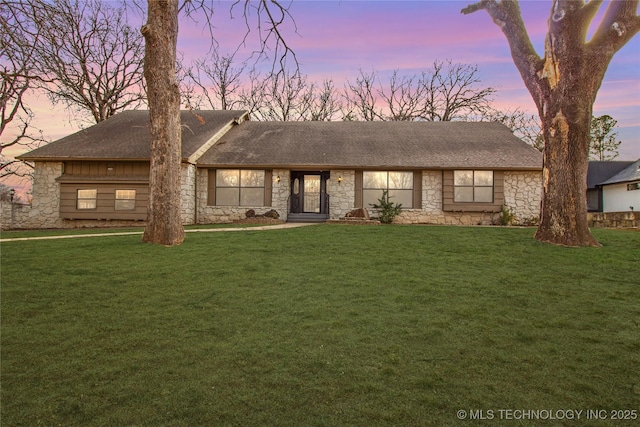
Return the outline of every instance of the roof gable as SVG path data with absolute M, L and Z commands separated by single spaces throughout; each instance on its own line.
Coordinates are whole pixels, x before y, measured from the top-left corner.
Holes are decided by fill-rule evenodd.
M 145 110 L 131 110 L 119 113 L 102 122 L 65 137 L 18 157 L 24 160 L 65 160 L 69 159 L 88 160 L 148 160 L 150 156 L 150 133 L 149 112 Z M 182 135 L 182 159 L 189 159 L 203 147 L 207 148 L 214 136 L 232 125 L 236 119 L 247 115 L 245 111 L 233 111 L 218 110 L 214 111 L 181 111 Z
M 633 181 L 640 180 L 640 160 L 636 160 L 638 161 L 632 163 L 627 167 L 615 175 L 600 184 L 601 185 L 606 185 Z
M 200 158 L 197 163 L 202 166 L 217 166 L 272 167 L 285 166 L 302 168 L 309 167 L 323 168 L 356 167 L 385 168 L 432 168 L 441 169 L 457 167 L 503 169 L 542 169 L 542 154 L 515 136 L 510 129 L 500 123 L 480 122 L 248 122 L 234 128 Z
M 630 161 L 590 161 L 588 166 L 587 181 L 587 185 L 589 189 L 593 189 L 604 182 L 628 167 L 634 162 Z

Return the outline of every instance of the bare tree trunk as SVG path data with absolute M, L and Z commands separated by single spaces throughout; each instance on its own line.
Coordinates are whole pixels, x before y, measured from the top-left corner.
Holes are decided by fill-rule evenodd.
M 151 137 L 151 155 L 149 189 L 150 190 L 147 222 L 142 241 L 167 246 L 180 245 L 184 239 L 184 229 L 182 223 L 180 194 L 181 150 L 180 95 L 176 77 L 176 52 L 178 29 L 178 0 L 148 0 L 148 20 L 141 30 L 145 38 L 145 53 L 144 74 L 147 85 L 147 92 L 150 115 Z
M 466 14 L 484 9 L 504 33 L 509 43 L 513 60 L 536 104 L 542 121 L 545 142 L 543 170 L 543 196 L 539 227 L 535 237 L 540 241 L 569 246 L 601 246 L 590 233 L 587 220 L 586 185 L 592 112 L 594 102 L 608 66 L 615 53 L 640 31 L 640 17 L 636 16 L 639 0 L 625 0 L 609 2 L 607 9 L 594 35 L 587 44 L 586 38 L 589 27 L 603 1 L 580 2 L 571 0 L 553 0 L 551 5 L 544 57 L 540 57 L 535 51 L 526 30 L 517 1 L 482 0 L 461 10 Z
M 600 246 L 590 232 L 587 219 L 586 179 L 588 166 L 590 116 L 593 107 L 589 101 L 581 100 L 578 105 L 564 105 L 547 113 L 544 118 L 543 128 L 546 142 L 544 150 L 543 175 L 543 194 L 539 225 L 535 238 L 540 241 L 569 246 Z M 574 111 L 579 111 L 579 117 L 568 118 L 564 113 L 569 108 Z M 585 97 L 583 92 L 581 98 Z

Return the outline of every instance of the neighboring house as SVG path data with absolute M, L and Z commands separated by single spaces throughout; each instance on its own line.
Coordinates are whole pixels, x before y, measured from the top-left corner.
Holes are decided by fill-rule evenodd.
M 613 190 L 615 193 L 616 187 L 611 187 L 607 189 L 610 201 L 605 211 L 604 205 L 604 189 L 603 184 L 608 182 L 620 173 L 631 167 L 636 162 L 630 161 L 589 161 L 587 183 L 588 188 L 587 192 L 588 212 L 615 212 L 612 209 L 611 196 Z M 622 200 L 633 197 L 633 194 L 628 194 L 625 192 L 619 192 L 623 197 L 617 197 L 620 201 L 620 207 L 624 207 L 623 211 L 629 211 L 630 202 L 622 202 Z M 622 183 L 616 180 L 616 182 L 608 184 Z
M 588 166 L 587 183 L 587 196 L 588 212 L 603 212 L 603 202 L 602 187 L 599 185 L 631 165 L 633 161 L 590 161 Z
M 275 209 L 284 221 L 340 219 L 355 208 L 370 208 L 387 189 L 392 202 L 402 203 L 403 211 L 396 221 L 406 223 L 469 224 L 488 224 L 497 222 L 504 205 L 510 210 L 517 222 L 529 222 L 537 218 L 541 196 L 541 154 L 513 135 L 507 127 L 498 123 L 468 122 L 252 122 L 244 111 L 182 111 L 182 214 L 184 224 L 228 222 L 244 218 L 249 209 L 259 214 Z M 15 225 L 26 228 L 124 225 L 146 220 L 150 150 L 149 117 L 147 111 L 126 111 L 98 124 L 23 155 L 19 159 L 35 162 L 32 207 L 21 214 Z
M 607 180 L 599 184 L 602 190 L 603 212 L 627 212 L 640 210 L 640 159 Z

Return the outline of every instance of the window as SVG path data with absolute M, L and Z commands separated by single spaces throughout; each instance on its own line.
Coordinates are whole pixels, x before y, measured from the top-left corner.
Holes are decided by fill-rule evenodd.
M 454 172 L 454 201 L 458 202 L 493 203 L 493 192 L 494 180 L 493 171 L 463 170 L 458 170 Z
M 115 210 L 134 210 L 135 208 L 136 190 L 116 190 L 115 197 Z
M 627 184 L 627 191 L 631 191 L 640 190 L 640 182 L 636 182 L 636 183 Z
M 265 170 L 238 170 L 220 169 L 216 171 L 216 205 L 221 206 L 264 206 L 265 184 Z
M 76 205 L 78 210 L 96 209 L 97 203 L 97 189 L 78 189 L 77 192 L 77 203 Z
M 405 208 L 413 208 L 413 172 L 387 171 L 363 171 L 363 206 L 367 207 L 373 204 L 377 204 L 382 194 L 382 190 L 388 190 L 389 199 L 393 203 L 401 204 Z

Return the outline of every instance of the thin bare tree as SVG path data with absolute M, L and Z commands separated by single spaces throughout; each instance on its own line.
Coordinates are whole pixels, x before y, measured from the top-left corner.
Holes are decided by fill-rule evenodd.
M 544 140 L 542 136 L 542 131 L 539 118 L 535 115 L 527 113 L 520 108 L 516 108 L 511 110 L 503 111 L 492 109 L 486 112 L 480 117 L 480 121 L 496 121 L 502 123 L 511 129 L 515 135 L 538 150 L 542 152 L 544 148 Z
M 143 77 L 144 43 L 139 31 L 127 23 L 123 8 L 112 7 L 112 3 L 97 0 L 31 0 L 32 19 L 40 34 L 39 42 L 35 46 L 34 62 L 43 81 L 39 88 L 45 92 L 54 104 L 60 103 L 83 118 L 95 123 L 102 121 L 119 111 L 137 107 L 145 100 Z
M 379 102 L 377 84 L 378 72 L 374 70 L 366 74 L 361 68 L 359 74 L 352 83 L 348 78 L 346 84 L 344 91 L 345 109 L 343 113 L 345 120 L 364 121 L 384 120 L 384 113 L 378 104 Z
M 376 70 L 366 73 L 361 70 L 354 82 L 348 80 L 345 89 L 344 96 L 346 103 L 346 118 L 369 121 L 376 120 L 390 120 L 409 121 L 413 120 L 448 121 L 481 117 L 491 109 L 492 95 L 497 91 L 491 87 L 482 87 L 477 66 L 435 60 L 432 68 L 419 74 L 403 75 L 395 69 L 384 83 Z
M 341 97 L 332 79 L 325 79 L 318 85 L 314 85 L 312 89 L 312 96 L 310 100 L 311 104 L 307 110 L 309 114 L 303 119 L 313 121 L 330 121 L 342 119 L 343 103 Z
M 429 99 L 429 109 L 428 118 L 433 121 L 450 121 L 476 115 L 482 116 L 490 107 L 492 97 L 497 90 L 492 87 L 479 87 L 481 82 L 477 65 L 454 63 L 450 60 L 444 61 L 435 60 L 432 67 L 423 78 L 427 81 L 423 83 L 428 85 Z
M 501 29 L 509 44 L 513 60 L 536 105 L 541 120 L 545 144 L 543 166 L 543 192 L 540 222 L 535 238 L 540 241 L 569 246 L 601 246 L 591 233 L 588 226 L 586 189 L 590 139 L 590 128 L 594 102 L 608 67 L 615 54 L 640 31 L 640 18 L 637 14 L 639 0 L 610 1 L 594 35 L 587 42 L 587 33 L 604 1 L 551 0 L 544 54 L 540 56 L 534 49 L 523 21 L 518 1 L 483 0 L 472 4 L 462 10 L 466 15 L 483 9 Z
M 6 154 L 8 150 L 24 151 L 32 149 L 45 142 L 40 131 L 32 123 L 33 113 L 26 103 L 26 97 L 32 90 L 39 80 L 39 76 L 33 66 L 34 44 L 38 41 L 39 35 L 29 16 L 28 8 L 29 4 L 21 1 L 1 0 L 0 5 L 0 178 L 10 176 L 29 177 L 34 167 L 30 163 L 17 160 L 11 155 Z
M 235 64 L 235 54 L 220 54 L 217 47 L 212 50 L 207 56 L 194 60 L 192 65 L 185 73 L 186 83 L 191 83 L 191 99 L 187 101 L 188 106 L 203 105 L 207 108 L 225 110 L 232 110 L 240 108 L 240 91 L 242 87 L 242 76 L 246 68 L 246 63 Z
M 262 101 L 258 114 L 263 120 L 276 121 L 298 121 L 303 120 L 308 114 L 312 102 L 314 85 L 308 84 L 306 76 L 302 75 L 297 71 L 292 72 L 286 71 L 282 75 L 271 74 L 263 87 L 264 89 Z

